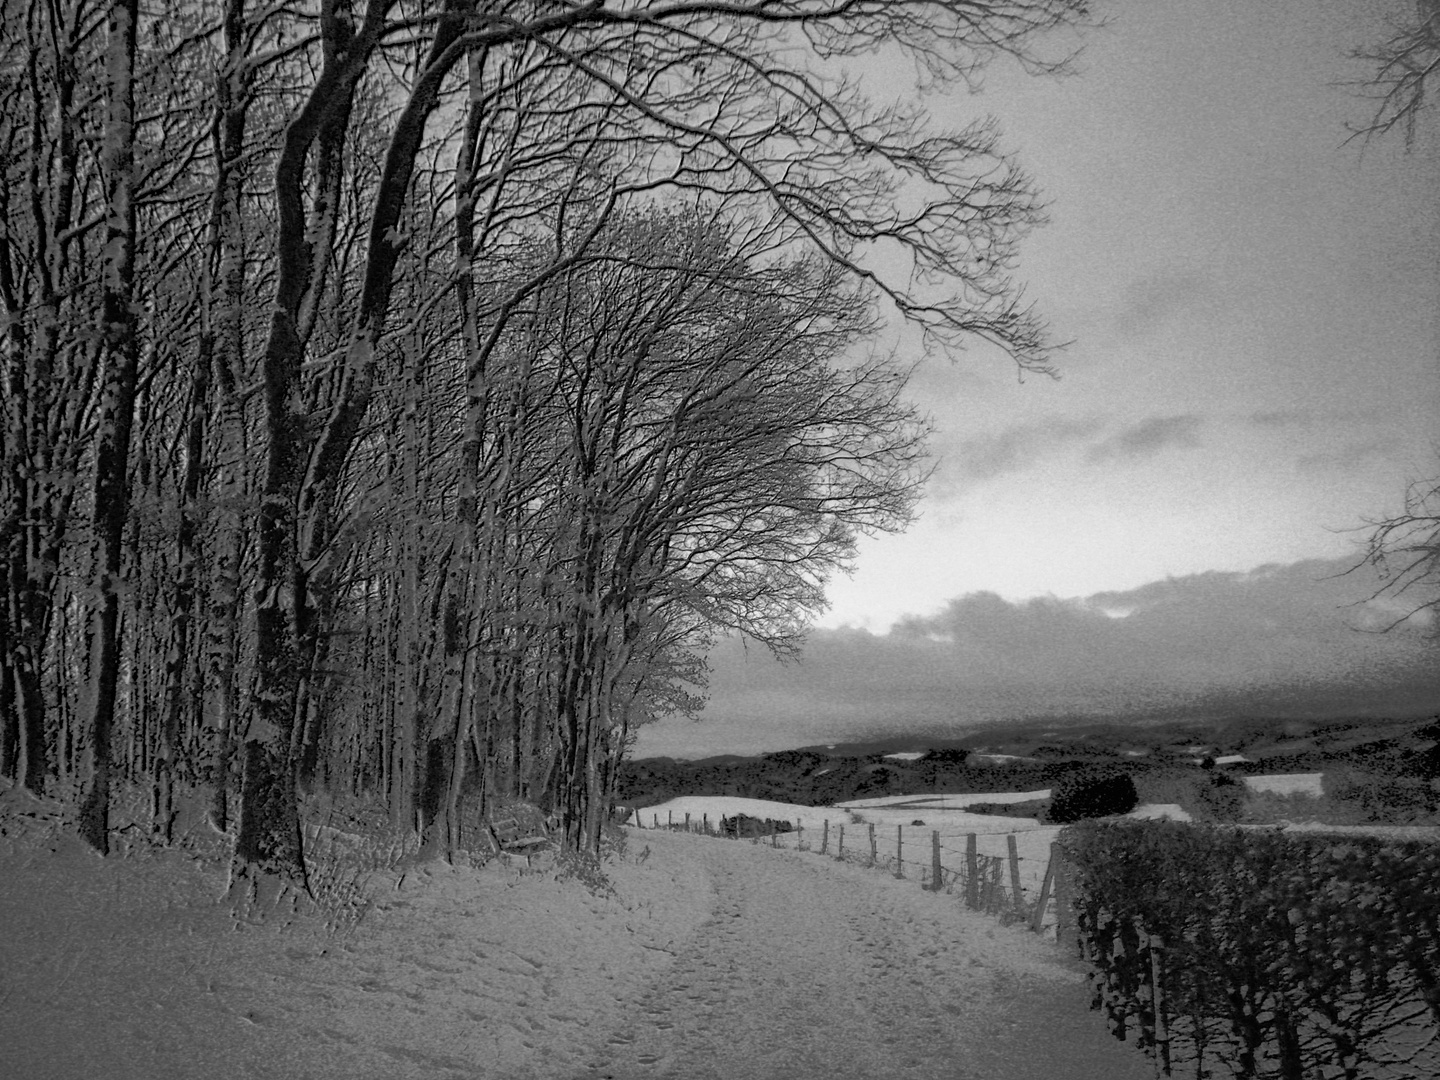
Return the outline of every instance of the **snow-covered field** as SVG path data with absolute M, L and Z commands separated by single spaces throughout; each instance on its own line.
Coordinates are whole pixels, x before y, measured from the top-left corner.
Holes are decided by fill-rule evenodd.
M 926 1080 L 972 1075 L 994 1080 L 1139 1080 L 1152 1074 L 1144 1056 L 1108 1037 L 1076 967 L 1060 963 L 1052 942 L 965 909 L 955 898 L 837 859 L 666 832 L 627 830 L 627 848 L 604 865 L 610 884 L 593 890 L 545 865 L 403 866 L 362 875 L 366 905 L 360 920 L 335 927 L 320 913 L 238 918 L 218 898 L 226 877 L 215 843 L 161 851 L 138 841 L 102 860 L 60 829 L 44 806 L 14 792 L 0 798 L 0 1076 L 40 1080 L 208 1080 L 257 1077 L 303 1080 L 848 1080 L 895 1076 Z
M 1241 777 L 1245 784 L 1251 791 L 1287 795 L 1300 793 L 1318 796 L 1322 794 L 1322 773 L 1306 773 L 1266 775 L 1254 775 Z
M 904 795 L 849 801 L 826 808 L 729 796 L 685 796 L 634 812 L 629 821 L 644 828 L 682 827 L 689 813 L 692 828 L 699 829 L 707 819 L 711 831 L 718 831 L 721 818 L 742 814 L 761 819 L 786 820 L 799 828 L 776 836 L 775 844 L 794 848 L 802 843 L 817 850 L 828 821 L 828 851 L 835 852 L 842 846 L 868 860 L 870 828 L 874 827 L 876 860 L 892 867 L 898 852 L 907 874 L 918 878 L 932 863 L 933 833 L 940 833 L 942 866 L 953 870 L 963 866 L 969 834 L 975 834 L 978 854 L 1005 858 L 1008 851 L 1007 836 L 1015 835 L 1022 887 L 1031 898 L 1038 894 L 1050 856 L 1050 848 L 1061 827 L 1043 824 L 1032 818 L 970 813 L 964 808 L 975 803 L 1027 802 L 1050 797 L 1049 788 L 1035 791 L 930 795 Z M 1130 816 L 1190 819 L 1179 806 L 1149 804 L 1138 807 Z

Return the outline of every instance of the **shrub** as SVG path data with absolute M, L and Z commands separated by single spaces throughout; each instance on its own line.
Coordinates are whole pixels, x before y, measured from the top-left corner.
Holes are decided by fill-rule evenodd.
M 1091 818 L 1130 813 L 1139 801 L 1133 780 L 1128 774 L 1117 770 L 1086 768 L 1066 773 L 1056 778 L 1052 788 L 1049 816 L 1054 823 L 1069 823 Z
M 969 755 L 969 750 L 961 748 L 940 748 L 928 750 L 920 760 L 933 763 L 955 765 L 963 765 Z
M 1415 777 L 1391 775 L 1342 764 L 1326 770 L 1322 782 L 1323 792 L 1336 801 L 1350 805 L 1368 822 L 1392 824 L 1422 823 L 1429 820 L 1437 808 L 1437 794 L 1426 780 Z
M 1364 815 L 1352 804 L 1338 800 L 1328 795 L 1317 795 L 1307 792 L 1297 792 L 1285 794 L 1273 792 L 1246 791 L 1244 801 L 1244 808 L 1241 820 L 1248 824 L 1264 824 L 1316 822 L 1331 825 L 1358 825 L 1364 823 Z
M 1427 780 L 1440 778 L 1440 741 L 1435 746 L 1418 754 L 1416 762 L 1416 775 Z
M 1219 822 L 1233 822 L 1239 820 L 1244 810 L 1246 787 L 1241 781 L 1223 771 L 1215 770 L 1206 773 L 1206 781 L 1200 784 L 1195 796 L 1205 816 Z
M 731 817 L 721 817 L 720 834 L 740 838 L 752 838 L 793 831 L 795 827 L 793 822 L 767 818 L 763 819 L 741 813 Z
M 965 806 L 965 812 L 969 813 L 1007 817 L 1030 817 L 1044 821 L 1051 802 L 1047 799 L 1037 799 L 1023 802 L 995 803 L 970 803 Z

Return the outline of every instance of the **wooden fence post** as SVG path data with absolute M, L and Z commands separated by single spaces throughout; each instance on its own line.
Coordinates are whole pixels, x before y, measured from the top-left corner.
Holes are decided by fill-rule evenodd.
M 875 830 L 875 825 L 871 822 L 868 826 L 868 835 L 870 851 L 870 866 L 874 867 L 877 861 L 877 852 Z
M 932 890 L 938 893 L 943 891 L 944 884 L 941 860 L 941 849 L 940 836 L 938 830 L 932 830 Z
M 978 876 L 977 835 L 973 832 L 967 834 L 966 849 L 966 873 L 965 900 L 967 908 L 974 910 L 979 908 L 980 884 Z
M 903 825 L 897 823 L 897 846 L 895 870 L 895 876 L 903 879 Z
M 1042 929 L 1044 913 L 1052 892 L 1055 872 L 1055 857 L 1052 844 L 1052 854 L 1047 866 L 1039 895 L 1031 922 L 1031 932 L 1039 933 Z
M 673 819 L 673 811 L 667 810 L 667 829 L 673 829 L 674 822 Z
M 823 820 L 822 839 L 820 850 L 820 854 L 826 855 L 828 848 L 829 823 L 828 818 Z
M 708 836 L 710 835 L 708 821 L 708 813 L 702 815 L 702 835 Z
M 690 822 L 691 816 L 690 812 L 685 812 L 685 830 L 687 833 L 691 832 L 691 826 Z
M 1012 896 L 1012 906 L 1015 914 L 1024 914 L 1024 904 L 1019 871 L 1019 862 L 1017 841 L 1014 833 L 1007 834 L 1007 852 L 1009 865 Z
M 1052 843 L 1052 861 L 1055 865 L 1055 875 L 1053 888 L 1057 917 L 1057 944 L 1064 946 L 1068 943 L 1072 945 L 1078 940 L 1073 913 L 1070 909 L 1071 891 L 1070 871 L 1063 852 L 1058 843 Z
M 844 823 L 838 825 L 837 852 L 837 859 L 843 860 L 844 854 Z

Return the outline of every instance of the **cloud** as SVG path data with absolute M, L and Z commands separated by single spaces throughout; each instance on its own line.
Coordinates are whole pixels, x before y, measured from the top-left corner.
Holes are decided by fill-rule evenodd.
M 1303 455 L 1296 460 L 1296 471 L 1305 474 L 1315 474 L 1356 471 L 1376 462 L 1387 463 L 1393 461 L 1399 442 L 1392 438 L 1376 438 L 1353 441 L 1335 449 Z
M 1009 719 L 1345 716 L 1429 714 L 1440 710 L 1440 673 L 1435 666 L 1431 622 L 1411 619 L 1388 634 L 1372 633 L 1405 613 L 1395 598 L 1370 599 L 1380 583 L 1371 571 L 1341 558 L 1261 567 L 1248 572 L 1215 572 L 1153 582 L 1135 589 L 1072 599 L 1048 597 L 1015 602 L 987 592 L 953 598 L 931 614 L 906 616 L 886 635 L 851 629 L 813 631 L 800 663 L 780 665 L 758 650 L 727 640 L 712 653 L 711 699 L 701 722 L 667 721 L 643 732 L 639 752 L 684 756 L 779 749 L 896 734 L 953 734 Z
M 1131 283 L 1127 288 L 1114 318 L 1115 329 L 1126 336 L 1148 336 L 1187 311 L 1206 306 L 1218 295 L 1217 281 L 1212 277 L 1187 270 L 1165 273 Z
M 1035 469 L 1072 448 L 1088 444 L 1084 459 L 1092 464 L 1143 460 L 1171 448 L 1200 447 L 1205 419 L 1195 413 L 1151 417 L 1103 436 L 1107 423 L 1098 417 L 1051 416 L 998 431 L 964 437 L 932 438 L 931 448 L 939 462 L 927 489 L 931 498 L 950 498 L 998 478 Z
M 1093 463 L 1133 460 L 1151 457 L 1164 450 L 1174 447 L 1195 447 L 1201 445 L 1199 434 L 1205 420 L 1196 414 L 1181 414 L 1150 418 L 1127 428 L 1091 447 L 1086 458 Z
M 930 484 L 930 495 L 940 497 L 957 494 L 977 484 L 1030 469 L 1066 447 L 1093 437 L 1101 428 L 1101 421 L 1091 418 L 1050 417 L 1033 423 L 1014 426 L 1003 431 L 933 443 L 933 449 L 940 460 Z

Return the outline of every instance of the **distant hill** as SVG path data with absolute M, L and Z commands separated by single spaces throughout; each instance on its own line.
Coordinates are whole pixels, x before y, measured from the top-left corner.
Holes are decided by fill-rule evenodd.
M 616 796 L 621 804 L 639 808 L 684 795 L 728 795 L 817 806 L 856 799 L 904 794 L 1027 791 L 1048 787 L 1067 772 L 1100 762 L 1121 765 L 1131 772 L 1196 767 L 1209 758 L 1231 757 L 1226 771 L 1254 774 L 1321 771 L 1342 762 L 1379 772 L 1429 776 L 1440 768 L 1440 719 L 1313 721 L 1259 718 L 1242 720 L 1169 722 L 1152 724 L 1021 722 L 948 739 L 898 735 L 870 742 L 813 746 L 749 757 L 730 755 L 691 761 L 652 757 L 623 763 Z

